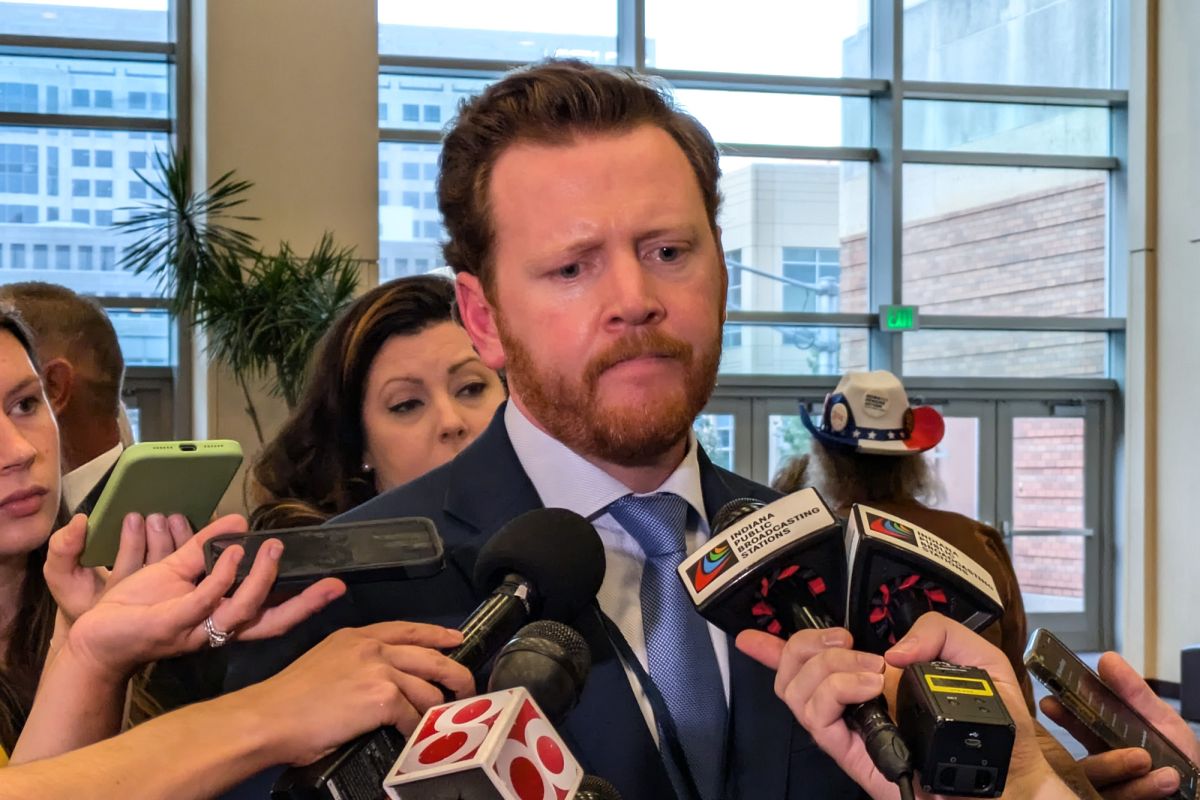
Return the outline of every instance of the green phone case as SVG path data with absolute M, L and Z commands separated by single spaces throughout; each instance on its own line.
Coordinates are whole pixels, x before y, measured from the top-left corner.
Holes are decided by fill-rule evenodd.
M 207 523 L 242 461 L 242 451 L 238 442 L 231 440 L 146 442 L 133 445 L 122 452 L 88 520 L 86 544 L 80 563 L 86 566 L 112 566 L 118 550 L 123 520 L 130 511 L 146 515 L 153 513 L 171 514 L 182 513 L 196 531 Z

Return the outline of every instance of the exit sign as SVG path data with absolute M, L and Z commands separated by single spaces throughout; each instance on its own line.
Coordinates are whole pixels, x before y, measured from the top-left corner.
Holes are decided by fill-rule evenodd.
M 885 305 L 880 307 L 879 316 L 879 326 L 881 330 L 891 332 L 899 332 L 914 331 L 919 329 L 919 311 L 917 306 L 905 305 Z

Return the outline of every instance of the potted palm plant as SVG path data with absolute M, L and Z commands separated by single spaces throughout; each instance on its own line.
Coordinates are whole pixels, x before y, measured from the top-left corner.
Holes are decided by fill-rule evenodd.
M 155 277 L 172 313 L 205 331 L 209 356 L 229 368 L 243 393 L 245 408 L 261 445 L 264 441 L 262 425 L 250 389 L 251 380 L 264 380 L 271 394 L 282 398 L 293 410 L 302 388 L 309 355 L 314 351 L 318 339 L 357 291 L 360 265 L 352 247 L 338 246 L 327 231 L 308 255 L 299 254 L 285 241 L 272 253 L 261 248 L 255 238 L 236 225 L 257 219 L 241 212 L 253 183 L 235 177 L 233 170 L 220 176 L 205 190 L 192 191 L 190 159 L 186 150 L 156 153 L 157 172 L 137 175 L 148 188 L 148 200 L 127 210 L 130 216 L 114 225 L 136 239 L 123 253 L 121 268 Z

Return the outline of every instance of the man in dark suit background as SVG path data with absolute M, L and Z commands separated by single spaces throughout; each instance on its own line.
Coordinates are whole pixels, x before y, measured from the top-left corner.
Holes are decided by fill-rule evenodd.
M 592 521 L 605 547 L 607 570 L 597 605 L 576 623 L 592 647 L 594 666 L 579 704 L 560 729 L 584 768 L 612 781 L 627 800 L 664 798 L 855 798 L 860 791 L 815 745 L 773 693 L 773 674 L 734 649 L 727 637 L 694 613 L 673 568 L 710 535 L 707 520 L 725 502 L 742 496 L 772 499 L 775 493 L 711 465 L 690 428 L 712 393 L 718 371 L 727 280 L 718 224 L 718 151 L 706 130 L 643 79 L 574 62 L 552 62 L 511 74 L 465 104 L 443 143 L 438 197 L 447 230 L 446 260 L 456 271 L 459 314 L 485 364 L 506 374 L 511 398 L 476 442 L 452 462 L 341 517 L 342 521 L 417 515 L 432 517 L 446 543 L 449 568 L 429 580 L 353 587 L 347 597 L 279 643 L 246 645 L 233 655 L 227 683 L 233 688 L 267 677 L 336 628 L 398 618 L 457 625 L 480 601 L 469 580 L 480 546 L 512 517 L 541 506 L 570 508 Z

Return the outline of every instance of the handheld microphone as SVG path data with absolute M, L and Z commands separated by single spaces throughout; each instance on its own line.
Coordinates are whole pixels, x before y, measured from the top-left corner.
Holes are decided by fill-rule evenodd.
M 573 620 L 594 598 L 602 582 L 606 566 L 603 546 L 592 525 L 579 515 L 564 509 L 536 509 L 514 518 L 482 546 L 476 561 L 473 580 L 479 593 L 490 593 L 459 627 L 465 639 L 448 656 L 477 674 L 490 660 L 530 618 L 542 616 L 555 620 Z M 374 800 L 390 765 L 398 760 L 404 740 L 391 728 L 382 728 L 352 741 L 312 765 L 286 770 L 272 789 L 272 800 Z
M 591 775 L 585 775 L 573 800 L 622 800 L 620 793 L 611 783 L 601 778 Z
M 732 636 L 752 626 L 786 638 L 800 630 L 832 627 L 845 616 L 846 556 L 841 528 L 816 489 L 807 488 L 765 505 L 750 499 L 734 500 L 718 511 L 711 526 L 714 534 L 706 546 L 683 562 L 678 571 L 699 611 Z M 846 722 L 861 735 L 873 763 L 888 780 L 905 784 L 912 772 L 910 752 L 889 715 L 883 697 L 846 708 Z
M 591 666 L 591 650 L 582 636 L 571 627 L 552 620 L 539 620 L 523 626 L 495 658 L 488 685 L 491 692 L 523 686 L 528 689 L 540 707 L 553 722 L 559 723 L 578 701 Z
M 857 504 L 852 507 L 846 530 L 846 542 L 851 576 L 847 602 L 849 628 L 857 649 L 881 654 L 906 634 L 918 617 L 929 611 L 938 611 L 977 633 L 1000 617 L 1004 609 L 993 579 L 986 569 L 943 539 L 899 517 L 880 510 Z
M 437 706 L 425 714 L 382 786 L 391 800 L 426 800 L 430 798 L 543 798 L 547 800 L 565 800 L 574 796 L 585 774 L 552 725 L 525 688 L 517 687 Z

